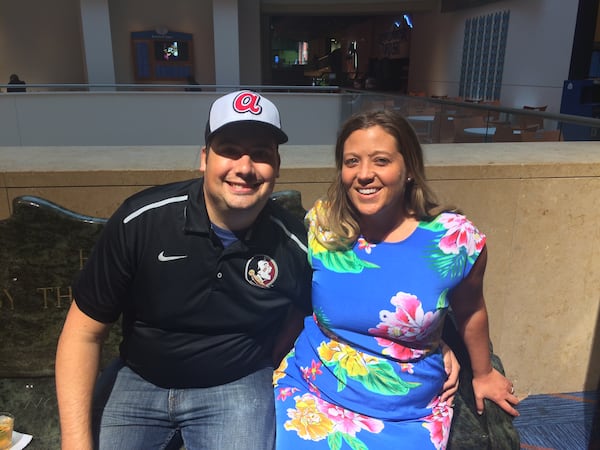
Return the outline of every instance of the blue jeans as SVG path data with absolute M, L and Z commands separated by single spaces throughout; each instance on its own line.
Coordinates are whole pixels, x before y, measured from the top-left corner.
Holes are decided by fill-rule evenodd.
M 128 450 L 179 449 L 183 444 L 187 450 L 270 450 L 274 447 L 275 427 L 271 366 L 260 370 L 241 379 L 222 385 L 208 388 L 164 389 L 149 383 L 123 364 L 122 360 L 117 360 L 104 370 L 97 383 L 94 398 L 94 433 L 97 448 L 101 450 Z

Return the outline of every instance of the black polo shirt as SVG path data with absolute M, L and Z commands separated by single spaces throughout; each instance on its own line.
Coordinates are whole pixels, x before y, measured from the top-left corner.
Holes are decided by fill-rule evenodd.
M 270 365 L 274 338 L 279 332 L 288 308 L 292 303 L 310 315 L 311 270 L 307 260 L 305 228 L 301 222 L 274 202 L 269 202 L 253 226 L 242 239 L 225 248 L 211 228 L 203 198 L 202 178 L 147 189 L 127 199 L 110 219 L 74 286 L 74 297 L 79 308 L 92 318 L 104 323 L 114 322 L 123 314 L 123 339 L 120 349 L 121 356 L 132 369 L 157 386 L 177 388 L 214 386 L 240 378 L 256 370 Z

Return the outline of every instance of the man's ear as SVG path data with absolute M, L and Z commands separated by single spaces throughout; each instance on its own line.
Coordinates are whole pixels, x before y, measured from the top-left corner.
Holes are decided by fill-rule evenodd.
M 201 172 L 204 172 L 206 169 L 206 162 L 208 150 L 207 150 L 206 146 L 203 146 L 201 150 L 200 161 L 200 166 L 199 168 Z

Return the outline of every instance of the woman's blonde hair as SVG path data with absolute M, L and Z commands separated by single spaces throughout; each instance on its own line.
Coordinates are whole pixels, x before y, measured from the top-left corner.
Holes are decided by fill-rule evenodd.
M 357 113 L 350 117 L 343 125 L 338 135 L 335 150 L 336 175 L 327 192 L 326 207 L 317 210 L 317 224 L 323 230 L 329 231 L 327 240 L 320 242 L 327 248 L 331 250 L 342 250 L 352 247 L 360 235 L 360 230 L 358 220 L 358 213 L 350 201 L 341 179 L 344 145 L 349 136 L 355 131 L 376 126 L 380 126 L 396 140 L 398 150 L 403 157 L 407 173 L 411 180 L 406 185 L 404 200 L 401 206 L 407 216 L 413 217 L 421 221 L 430 221 L 442 210 L 439 206 L 432 191 L 428 185 L 425 177 L 423 155 L 422 149 L 415 131 L 408 121 L 401 115 L 393 110 L 371 110 Z

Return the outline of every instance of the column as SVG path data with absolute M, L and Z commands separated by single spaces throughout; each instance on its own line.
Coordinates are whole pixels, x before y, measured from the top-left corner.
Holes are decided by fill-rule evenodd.
M 238 18 L 238 0 L 213 0 L 213 19 L 214 41 L 215 65 L 215 81 L 217 85 L 236 86 L 240 85 L 239 37 Z
M 253 85 L 262 85 L 261 69 L 262 65 L 261 56 L 261 23 L 260 0 L 241 0 L 239 3 L 239 16 L 243 18 L 239 24 L 239 34 L 241 38 L 239 41 L 240 51 L 239 55 L 240 67 L 240 78 L 242 84 Z
M 87 78 L 89 84 L 115 84 L 115 79 L 114 61 L 112 49 L 112 43 L 108 0 L 80 0 L 82 36 Z

